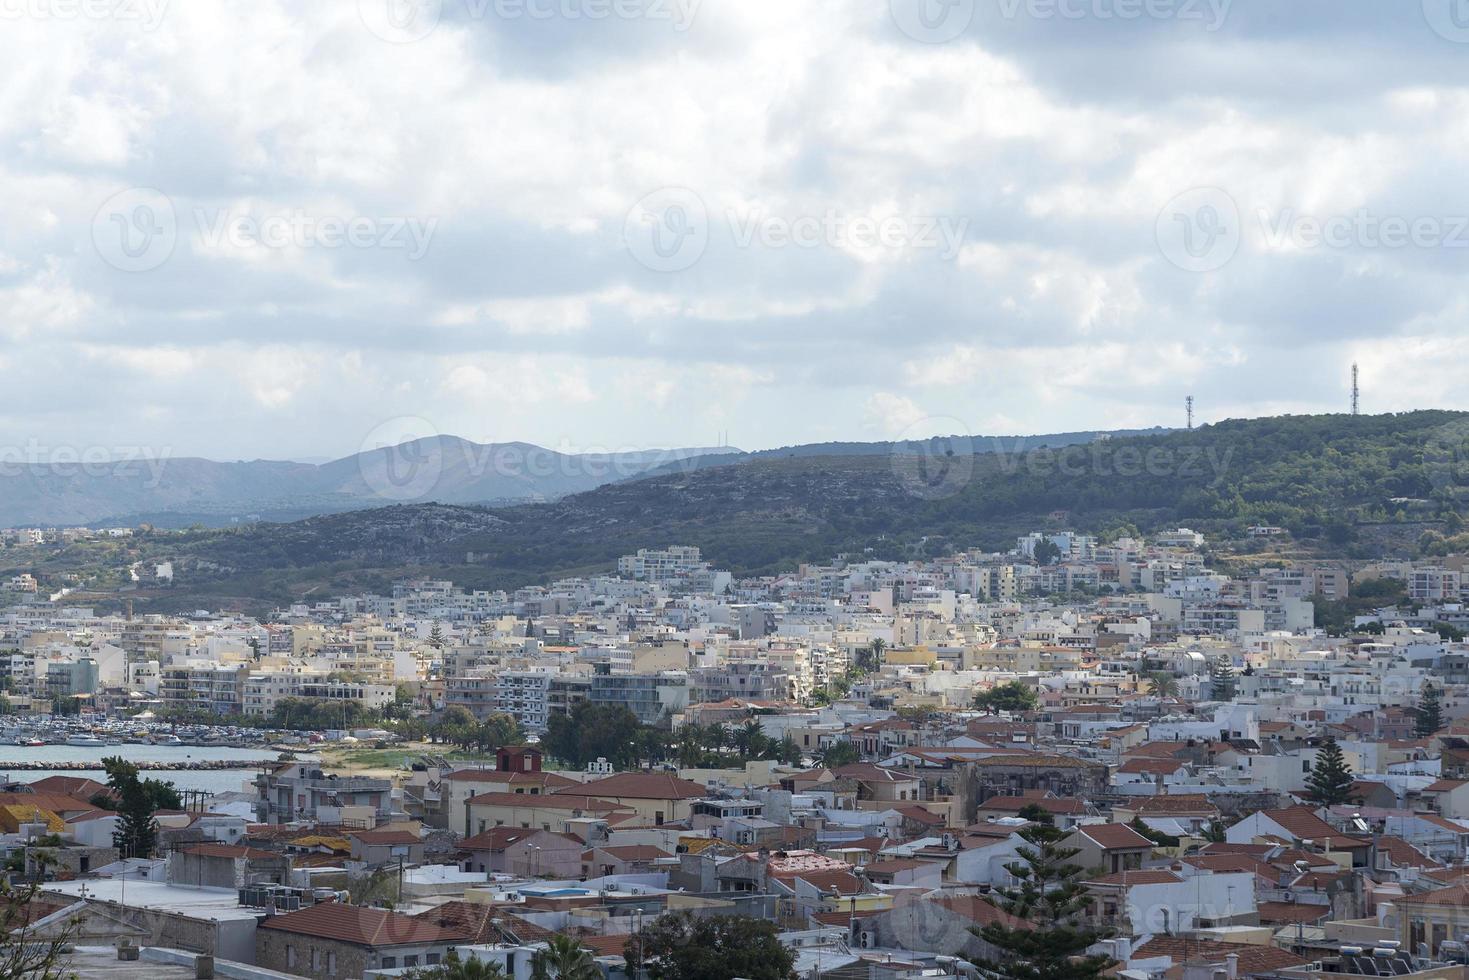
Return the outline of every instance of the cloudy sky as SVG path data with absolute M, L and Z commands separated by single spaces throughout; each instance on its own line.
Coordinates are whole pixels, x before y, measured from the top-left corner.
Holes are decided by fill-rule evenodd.
M 1469 13 L 1451 0 L 357 0 L 0 0 L 0 417 L 8 446 L 134 448 L 235 459 L 339 457 L 388 436 L 439 432 L 576 449 L 731 443 L 745 447 L 961 431 L 992 435 L 1182 423 L 1184 395 L 1195 394 L 1201 419 L 1345 409 L 1350 363 L 1362 361 L 1365 411 L 1469 406 L 1464 374 L 1469 276 Z

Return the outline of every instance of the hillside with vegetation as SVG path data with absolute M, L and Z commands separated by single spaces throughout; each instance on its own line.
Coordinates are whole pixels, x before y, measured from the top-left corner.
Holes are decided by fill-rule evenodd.
M 940 439 L 894 455 L 774 456 L 617 483 L 548 503 L 496 508 L 426 503 L 327 515 L 290 523 L 145 534 L 126 544 L 80 545 L 13 568 L 38 572 L 85 563 L 89 548 L 106 547 L 115 552 L 98 563 L 170 560 L 176 577 L 172 588 L 138 588 L 158 609 L 267 604 L 386 585 L 405 574 L 442 576 L 475 588 L 509 588 L 610 569 L 620 553 L 675 543 L 698 545 L 717 564 L 741 574 L 771 573 L 842 553 L 891 558 L 1013 548 L 1015 536 L 1036 528 L 1065 526 L 1105 534 L 1188 525 L 1208 533 L 1222 551 L 1250 552 L 1252 525 L 1283 526 L 1299 554 L 1373 558 L 1386 554 L 1437 553 L 1469 546 L 1461 527 L 1469 476 L 1461 448 L 1469 441 L 1469 414 L 1429 411 L 1383 416 L 1312 416 L 1224 422 L 1207 427 L 1016 452 L 967 455 Z

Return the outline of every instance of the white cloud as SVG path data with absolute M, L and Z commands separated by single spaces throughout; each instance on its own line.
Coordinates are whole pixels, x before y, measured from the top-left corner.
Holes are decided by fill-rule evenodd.
M 1378 407 L 1469 403 L 1450 377 L 1469 295 L 1454 251 L 1266 248 L 1256 211 L 1453 217 L 1469 149 L 1462 51 L 1391 6 L 1236 0 L 1222 29 L 1206 36 L 1181 24 L 998 21 L 984 4 L 968 34 L 949 45 L 916 44 L 898 34 L 884 3 L 704 0 L 687 32 L 658 22 L 466 19 L 454 4 L 421 42 L 389 45 L 364 28 L 355 5 L 224 0 L 207 4 L 170 3 L 156 29 L 108 20 L 8 19 L 0 33 L 0 181 L 0 333 L 9 365 L 28 364 L 7 418 L 58 442 L 123 430 L 194 453 L 315 456 L 349 450 L 383 418 L 418 415 L 463 436 L 604 445 L 709 443 L 720 430 L 749 448 L 823 439 L 897 435 L 926 417 L 962 419 L 969 430 L 1049 431 L 1176 421 L 1185 392 L 1216 413 L 1338 409 L 1349 360 L 1372 353 Z M 436 221 L 433 239 L 417 258 L 391 248 L 207 247 L 194 216 L 200 210 Z M 966 228 L 957 260 L 928 249 L 857 248 L 840 235 L 804 245 L 738 241 L 729 216 L 756 210 L 782 220 L 948 217 Z M 1161 256 L 1154 225 L 1163 202 L 1199 185 L 1221 187 L 1239 203 L 1246 224 L 1239 255 L 1210 275 L 1182 273 Z M 181 221 L 174 253 L 152 271 L 121 271 L 101 259 L 91 237 L 100 204 L 125 187 L 159 188 Z M 708 247 L 677 272 L 642 267 L 622 235 L 631 205 L 664 186 L 692 189 L 706 209 Z M 59 408 L 40 381 L 49 375 L 78 393 Z

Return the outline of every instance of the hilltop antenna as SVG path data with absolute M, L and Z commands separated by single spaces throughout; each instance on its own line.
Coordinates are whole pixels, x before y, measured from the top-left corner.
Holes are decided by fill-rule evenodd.
M 1190 395 L 1186 397 L 1187 428 L 1191 431 L 1194 427 L 1194 396 Z
M 1351 392 L 1351 413 L 1354 417 L 1360 414 L 1359 407 L 1360 407 L 1359 400 L 1360 393 L 1359 382 L 1359 363 L 1353 362 L 1351 372 L 1352 381 Z

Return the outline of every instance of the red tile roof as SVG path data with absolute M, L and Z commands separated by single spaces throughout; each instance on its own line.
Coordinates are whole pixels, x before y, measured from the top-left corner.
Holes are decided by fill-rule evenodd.
M 1153 842 L 1130 827 L 1122 824 L 1099 824 L 1079 826 L 1075 832 L 1082 834 L 1106 850 L 1152 848 Z
M 283 931 L 356 945 L 382 947 L 410 944 L 463 942 L 470 936 L 460 928 L 445 928 L 425 920 L 384 910 L 334 903 L 323 903 L 264 920 L 257 928 Z
M 1257 907 L 1261 924 L 1293 924 L 1297 923 L 1314 924 L 1329 916 L 1332 908 L 1327 905 L 1318 905 L 1289 902 L 1261 902 Z
M 1202 959 L 1211 962 L 1225 963 L 1225 957 L 1232 953 L 1239 957 L 1239 971 L 1245 975 L 1267 973 L 1304 965 L 1307 961 L 1285 950 L 1271 946 L 1224 943 L 1172 936 L 1155 936 L 1152 940 L 1133 951 L 1133 959 L 1143 959 L 1167 956 L 1177 964 L 1190 960 Z
M 1152 869 L 1150 870 L 1136 870 L 1117 872 L 1093 879 L 1084 884 L 1091 884 L 1130 887 L 1137 885 L 1178 883 L 1184 881 L 1180 876 L 1171 871 L 1163 869 Z
M 661 800 L 679 800 L 703 798 L 709 795 L 707 788 L 698 783 L 682 779 L 670 773 L 629 772 L 616 774 L 602 779 L 582 784 L 588 795 L 606 798 Z
M 351 834 L 350 837 L 368 846 L 395 846 L 410 845 L 422 843 L 422 839 L 416 834 L 410 831 L 402 830 L 383 830 L 379 831 L 368 831 Z
M 219 843 L 205 843 L 186 848 L 184 853 L 198 856 L 228 859 L 267 860 L 282 858 L 286 856 L 276 852 L 239 845 L 230 845 Z

